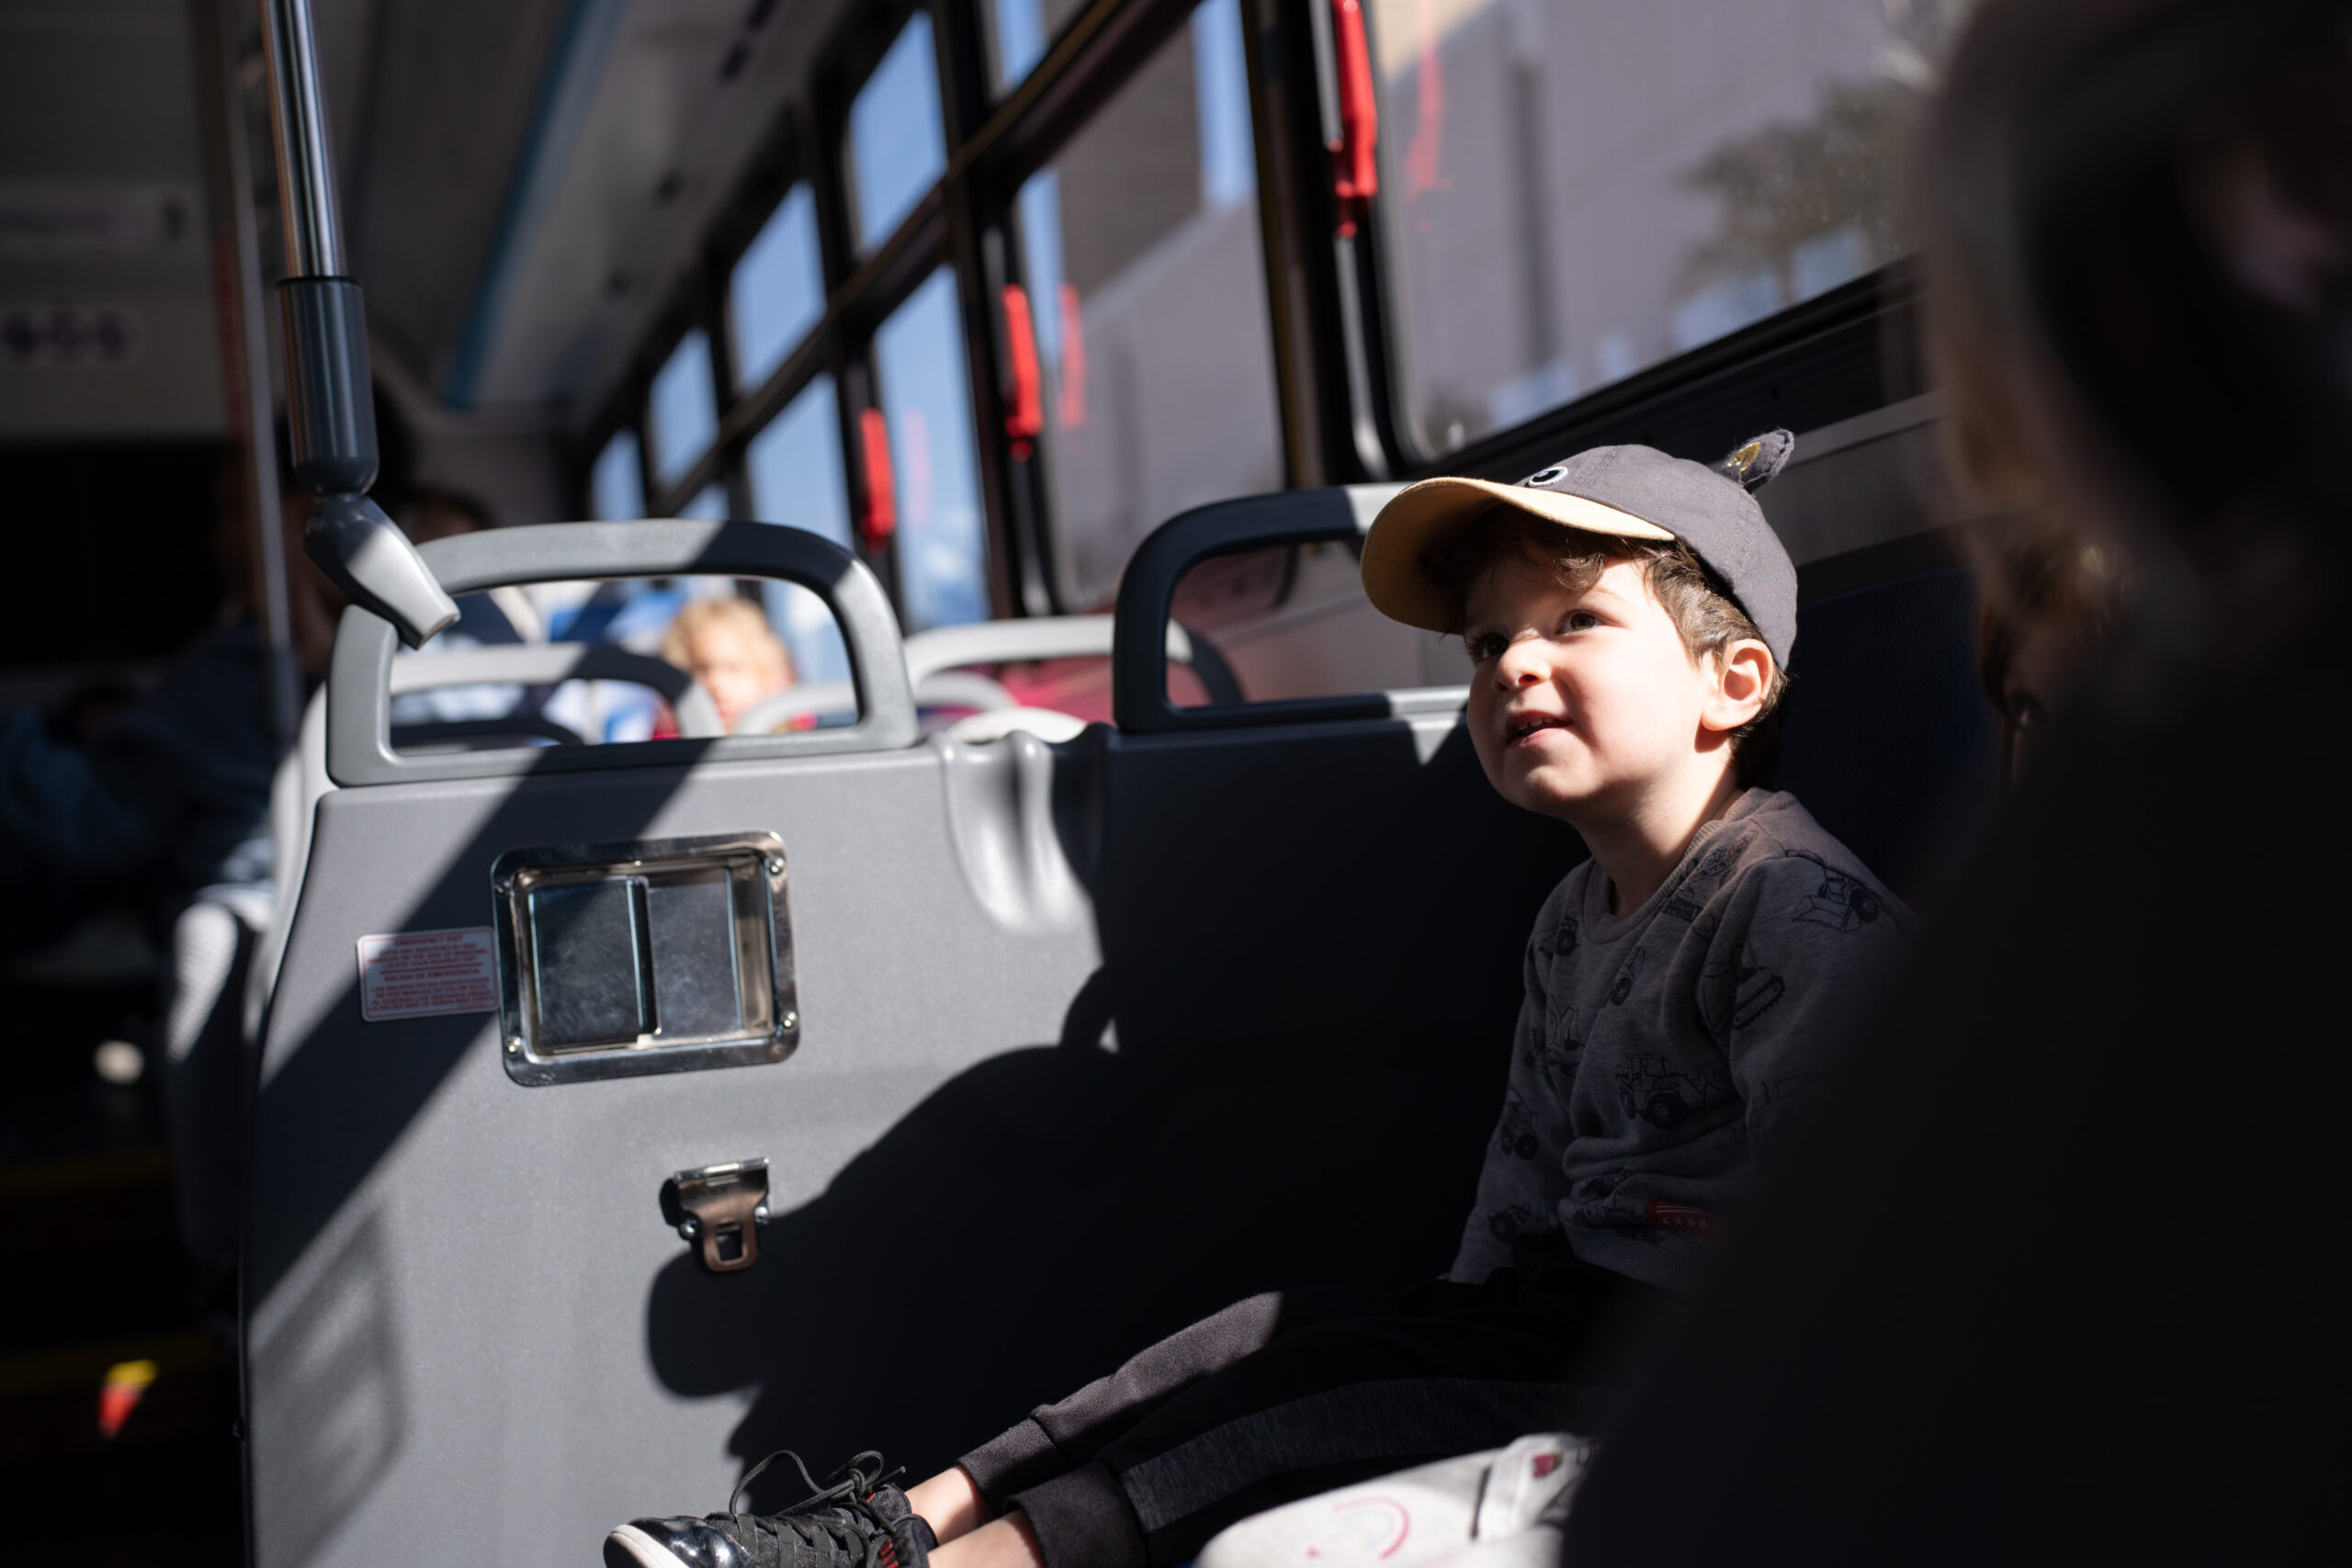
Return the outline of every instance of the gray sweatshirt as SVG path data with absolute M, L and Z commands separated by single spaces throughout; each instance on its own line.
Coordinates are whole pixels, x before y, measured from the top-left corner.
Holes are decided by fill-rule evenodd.
M 1562 1232 L 1579 1258 L 1656 1285 L 1683 1283 L 1719 1226 L 1723 1203 L 1750 1156 L 1815 1074 L 1839 1030 L 1897 959 L 1909 912 L 1788 794 L 1747 789 L 1724 817 L 1702 827 L 1667 881 L 1636 912 L 1609 914 L 1607 881 L 1589 860 L 1566 875 L 1540 911 L 1526 953 L 1525 987 L 1506 1098 L 1451 1278 L 1475 1283 L 1510 1261 L 1516 1235 Z

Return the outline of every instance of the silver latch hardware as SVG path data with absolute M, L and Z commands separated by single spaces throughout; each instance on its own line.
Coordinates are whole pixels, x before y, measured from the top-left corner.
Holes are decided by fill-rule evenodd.
M 752 1158 L 676 1172 L 663 1186 L 661 1201 L 664 1216 L 687 1242 L 697 1244 L 702 1262 L 712 1272 L 739 1271 L 752 1267 L 758 1256 L 757 1230 L 768 1223 L 768 1167 L 765 1158 Z

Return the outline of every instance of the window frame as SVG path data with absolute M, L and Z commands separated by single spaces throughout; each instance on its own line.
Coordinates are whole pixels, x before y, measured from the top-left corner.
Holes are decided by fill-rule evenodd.
M 696 260 L 573 451 L 574 491 L 585 500 L 589 468 L 605 439 L 624 425 L 636 431 L 650 513 L 660 516 L 721 479 L 736 516 L 753 517 L 745 453 L 751 440 L 821 372 L 832 375 L 857 551 L 899 599 L 894 551 L 867 538 L 860 522 L 870 501 L 858 433 L 862 412 L 879 404 L 871 352 L 875 331 L 943 264 L 956 279 L 989 557 L 991 615 L 1061 613 L 1042 478 L 1034 460 L 1013 457 L 1002 428 L 1009 350 L 998 299 L 1017 271 L 1011 208 L 1021 183 L 1058 152 L 1190 17 L 1196 0 L 1094 0 L 1066 22 L 1024 79 L 1000 96 L 993 90 L 980 0 L 894 0 L 847 14 L 818 50 L 804 91 L 791 98 L 697 246 Z M 850 105 L 916 10 L 930 15 L 946 149 L 945 173 L 871 249 L 857 244 L 845 164 Z M 759 386 L 736 389 L 727 287 L 731 269 L 793 186 L 806 181 L 814 198 L 825 303 L 819 321 Z M 646 423 L 650 378 L 688 330 L 708 333 L 719 428 L 710 451 L 667 487 L 655 483 Z M 1268 233 L 1267 120 L 1257 85 L 1259 41 L 1244 0 L 1245 59 L 1251 64 L 1251 114 L 1259 169 L 1261 237 Z M 1276 350 L 1277 400 L 1284 413 L 1286 478 L 1301 480 L 1290 375 Z M 1280 318 L 1270 244 L 1266 260 L 1270 311 Z
M 1023 80 L 997 95 L 980 0 L 889 0 L 841 16 L 707 228 L 661 318 L 571 450 L 575 492 L 584 500 L 593 459 L 614 430 L 636 431 L 649 510 L 659 515 L 720 479 L 735 515 L 752 517 L 747 444 L 821 372 L 833 377 L 842 457 L 858 551 L 898 599 L 896 562 L 860 525 L 870 499 L 858 435 L 861 414 L 876 403 L 872 334 L 940 265 L 956 278 L 995 616 L 1062 613 L 1056 546 L 1040 455 L 1016 457 L 1004 427 L 1011 358 L 1000 301 L 1004 286 L 1023 276 L 1014 206 L 1022 182 L 1048 163 L 1191 17 L 1195 0 L 1093 0 L 1065 23 Z M 1310 485 L 1415 478 L 1440 471 L 1510 479 L 1582 446 L 1634 439 L 1689 455 L 1712 454 L 1770 424 L 1813 428 L 1898 401 L 1922 390 L 1915 268 L 1906 258 L 1442 456 L 1409 439 L 1400 356 L 1408 351 L 1384 257 L 1390 197 L 1375 197 L 1351 238 L 1341 237 L 1329 150 L 1338 118 L 1330 0 L 1239 0 L 1257 175 L 1258 217 L 1285 483 Z M 850 102 L 916 10 L 930 15 L 946 152 L 944 174 L 871 251 L 855 243 L 844 163 Z M 732 268 L 776 206 L 802 181 L 814 199 L 824 304 L 817 323 L 760 385 L 736 390 L 727 286 Z M 695 325 L 709 333 L 720 426 L 712 450 L 672 487 L 654 485 L 645 406 L 651 376 L 680 335 Z

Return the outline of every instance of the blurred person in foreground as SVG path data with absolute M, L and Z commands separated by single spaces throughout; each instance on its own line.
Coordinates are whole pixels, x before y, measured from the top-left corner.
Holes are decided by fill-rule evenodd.
M 2331 1005 L 2348 925 L 2324 846 L 2340 796 L 2338 651 L 2352 590 L 2352 0 L 1990 0 L 1957 53 L 1922 156 L 1931 307 L 1961 473 L 2046 535 L 2053 560 L 2089 546 L 2129 575 L 2131 590 L 2063 693 L 2064 714 L 1996 833 L 1919 946 L 1905 987 L 1816 1096 L 1733 1233 L 1718 1275 L 1659 1346 L 1617 1437 L 1600 1450 L 1564 1531 L 1570 1563 L 2306 1560 L 2335 1545 L 2345 1373 L 2344 1027 Z
M 227 588 L 214 624 L 175 654 L 153 688 L 69 743 L 51 737 L 32 714 L 0 712 L 0 939 L 19 946 L 71 939 L 71 923 L 99 906 L 129 910 L 166 954 L 160 979 L 160 1086 L 172 1145 L 182 1235 L 199 1267 L 200 1287 L 217 1325 L 231 1321 L 243 1105 L 247 1089 L 243 998 L 247 968 L 275 901 L 273 842 L 267 816 L 273 778 L 287 744 L 272 716 L 272 658 L 264 628 L 265 579 L 245 458 L 229 456 L 213 495 L 190 498 L 191 521 L 199 525 L 209 502 L 213 547 Z M 280 460 L 278 531 L 285 564 L 289 648 L 306 689 L 324 675 L 344 598 L 302 552 L 303 527 L 315 503 Z M 410 448 L 405 426 L 379 390 L 376 409 L 381 468 L 374 492 L 393 508 L 405 502 Z
M 1977 641 L 1979 681 L 2001 727 L 1996 775 L 2004 798 L 2047 750 L 2057 714 L 2071 694 L 2077 671 L 2085 667 L 2121 611 L 2128 586 L 2114 555 L 2096 543 L 2052 537 L 2041 530 L 2010 525 L 1979 525 L 1969 536 L 1980 588 Z
M 283 747 L 270 716 L 270 657 L 262 628 L 263 577 L 242 458 L 225 459 L 214 495 L 190 499 L 198 526 L 209 502 L 212 547 L 227 589 L 214 623 L 174 655 L 154 687 L 68 741 L 53 738 L 31 712 L 0 710 L 0 893 L 20 901 L 33 887 L 44 890 L 39 920 L 66 919 L 93 896 L 128 898 L 160 921 L 201 888 L 266 884 L 271 871 L 266 817 L 272 773 Z M 291 649 L 307 685 L 323 675 L 343 598 L 301 552 L 302 526 L 314 502 L 281 470 L 281 519 Z M 378 412 L 390 488 L 397 491 L 406 439 L 379 396 Z M 41 935 L 38 924 L 20 926 L 22 903 L 10 915 L 12 937 L 29 941 Z
M 664 635 L 662 658 L 689 673 L 708 691 L 726 731 L 733 734 L 739 722 L 764 699 L 796 684 L 796 674 L 788 650 L 772 628 L 759 604 L 747 599 L 731 596 L 692 600 L 680 610 Z M 657 734 L 677 734 L 674 719 L 669 719 L 666 729 L 657 729 Z

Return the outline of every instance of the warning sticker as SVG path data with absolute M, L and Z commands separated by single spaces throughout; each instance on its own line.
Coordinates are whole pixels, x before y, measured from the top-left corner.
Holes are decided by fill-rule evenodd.
M 477 927 L 363 936 L 357 944 L 363 1020 L 370 1022 L 425 1016 L 495 1010 L 499 1005 L 493 961 L 494 937 L 491 927 Z

